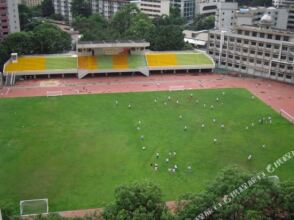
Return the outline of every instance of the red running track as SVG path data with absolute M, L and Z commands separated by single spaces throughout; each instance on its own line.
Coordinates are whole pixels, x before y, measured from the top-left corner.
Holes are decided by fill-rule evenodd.
M 95 77 L 82 79 L 72 78 L 62 78 L 40 79 L 21 81 L 17 81 L 16 85 L 12 87 L 6 87 L 0 90 L 0 98 L 37 96 L 46 96 L 48 91 L 62 91 L 63 95 L 82 94 L 114 93 L 125 92 L 159 91 L 168 90 L 172 87 L 183 87 L 187 89 L 225 88 L 246 88 L 278 112 L 282 109 L 294 117 L 294 86 L 288 84 L 261 78 L 234 77 L 226 75 L 214 74 L 190 75 L 192 74 L 180 75 L 153 75 L 149 77 L 139 76 L 131 76 Z

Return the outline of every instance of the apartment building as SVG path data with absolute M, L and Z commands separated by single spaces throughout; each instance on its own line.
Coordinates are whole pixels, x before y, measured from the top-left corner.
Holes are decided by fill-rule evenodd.
M 54 9 L 56 14 L 59 14 L 63 16 L 66 21 L 71 22 L 72 22 L 72 17 L 71 6 L 72 0 L 53 0 Z
M 272 19 L 269 14 L 265 14 L 258 25 L 243 25 L 234 27 L 234 31 L 211 30 L 209 33 L 208 53 L 213 57 L 218 67 L 254 76 L 269 78 L 290 83 L 294 83 L 294 32 L 272 27 Z
M 0 41 L 4 37 L 10 33 L 19 32 L 20 30 L 19 16 L 18 9 L 18 4 L 17 0 L 0 0 Z
M 23 4 L 29 7 L 33 7 L 36 6 L 41 5 L 41 4 L 43 0 L 18 0 L 19 5 L 20 4 Z
M 147 15 L 152 18 L 159 16 L 165 15 L 169 15 L 170 9 L 170 0 L 140 0 L 138 6 L 142 13 L 146 14 Z
M 122 7 L 125 5 L 130 3 L 132 1 L 128 0 L 92 0 L 91 5 L 92 9 L 92 13 L 96 13 L 98 12 L 106 18 L 109 19 Z

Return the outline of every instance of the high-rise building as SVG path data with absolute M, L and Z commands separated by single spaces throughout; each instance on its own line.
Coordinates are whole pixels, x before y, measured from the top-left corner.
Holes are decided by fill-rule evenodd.
M 41 4 L 43 0 L 18 0 L 19 5 L 20 4 L 23 4 L 29 7 L 31 7 L 41 5 Z
M 159 16 L 165 15 L 169 15 L 170 9 L 170 0 L 140 0 L 138 4 L 138 6 L 142 13 L 146 14 L 147 15 L 152 18 Z
M 65 20 L 69 22 L 73 21 L 72 20 L 72 16 L 71 7 L 72 0 L 53 0 L 54 9 L 56 14 L 62 15 Z
M 1 39 L 10 33 L 19 32 L 20 30 L 19 16 L 18 9 L 18 5 L 17 0 L 0 0 L 0 39 Z

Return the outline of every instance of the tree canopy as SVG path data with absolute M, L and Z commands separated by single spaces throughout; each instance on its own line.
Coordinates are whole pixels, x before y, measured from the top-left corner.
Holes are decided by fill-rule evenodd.
M 72 4 L 71 7 L 72 15 L 75 17 L 80 16 L 89 17 L 91 14 L 92 13 L 91 8 L 91 1 L 89 0 L 73 0 L 71 4 Z
M 54 14 L 54 8 L 53 1 L 51 0 L 43 0 L 41 4 L 42 14 L 45 17 L 49 17 Z
M 204 192 L 194 195 L 189 194 L 181 198 L 189 202 L 182 205 L 178 213 L 178 219 L 194 219 L 212 207 L 216 207 L 218 208 L 209 215 L 209 219 L 273 219 L 289 219 L 293 218 L 293 196 L 294 182 L 280 183 L 282 184 L 277 183 L 266 177 L 264 178 L 258 179 L 254 185 L 245 187 L 244 183 L 248 183 L 248 180 L 252 180 L 252 178 L 256 178 L 256 175 L 250 174 L 236 167 L 226 169 L 210 184 L 206 188 Z M 222 201 L 226 201 L 226 203 L 222 203 L 222 206 L 217 204 Z M 238 188 L 242 186 L 242 191 Z
M 88 17 L 80 16 L 75 17 L 73 24 L 73 27 L 78 30 L 83 35 L 82 40 L 89 40 L 93 41 L 98 40 L 120 40 L 124 39 L 133 40 L 145 40 L 151 43 L 151 47 L 150 48 L 154 50 L 181 50 L 184 46 L 184 36 L 182 33 L 184 21 L 180 16 L 176 9 L 170 16 L 163 16 L 155 19 L 151 19 L 140 11 L 134 4 L 127 4 L 119 11 L 114 15 L 112 19 L 108 21 L 99 14 L 95 14 Z
M 115 191 L 115 202 L 112 204 L 106 207 L 104 212 L 103 217 L 108 220 L 122 220 L 126 219 L 141 220 L 158 220 L 171 219 L 171 215 L 169 214 L 164 202 L 161 200 L 162 195 L 161 190 L 155 185 L 151 183 L 137 183 L 130 185 L 125 185 L 117 187 Z
M 215 16 L 211 15 L 207 16 L 208 15 L 199 15 L 195 17 L 193 23 L 187 26 L 188 29 L 196 31 L 201 30 L 208 30 L 214 28 L 215 24 Z

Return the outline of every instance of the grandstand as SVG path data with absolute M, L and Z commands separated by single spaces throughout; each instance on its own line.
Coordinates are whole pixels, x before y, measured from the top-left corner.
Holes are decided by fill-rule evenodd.
M 4 68 L 4 75 L 6 79 L 6 85 L 13 85 L 16 78 L 21 77 L 25 78 L 28 76 L 36 78 L 37 76 L 46 75 L 49 77 L 55 74 L 59 74 L 63 76 L 66 74 L 75 74 L 81 79 L 89 74 L 106 75 L 113 73 L 140 73 L 146 76 L 154 72 L 172 71 L 174 72 L 178 70 L 183 71 L 193 70 L 193 72 L 210 71 L 215 67 L 214 61 L 204 52 L 196 51 L 166 52 L 161 52 L 145 51 L 151 45 L 147 42 L 143 41 L 119 41 L 109 42 L 103 41 L 101 42 L 80 42 L 77 46 L 77 51 L 73 54 L 69 54 L 29 56 L 23 56 L 17 57 L 17 54 L 12 54 L 12 58 L 5 63 Z

